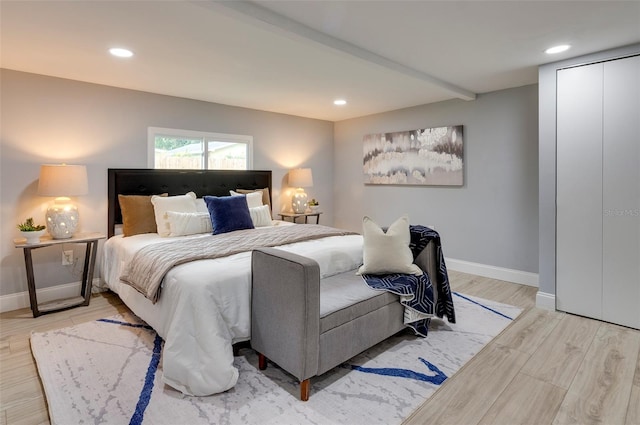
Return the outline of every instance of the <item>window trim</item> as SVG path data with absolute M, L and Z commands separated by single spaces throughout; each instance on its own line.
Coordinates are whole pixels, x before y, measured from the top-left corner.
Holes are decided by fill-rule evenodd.
M 155 169 L 155 136 L 195 138 L 201 138 L 205 141 L 212 139 L 216 141 L 236 143 L 245 143 L 247 146 L 247 170 L 253 170 L 253 136 L 247 135 L 243 135 L 207 132 L 181 129 L 164 128 L 160 127 L 148 127 L 147 164 L 148 168 Z M 202 169 L 206 171 L 206 160 Z M 205 150 L 208 145 L 205 142 Z

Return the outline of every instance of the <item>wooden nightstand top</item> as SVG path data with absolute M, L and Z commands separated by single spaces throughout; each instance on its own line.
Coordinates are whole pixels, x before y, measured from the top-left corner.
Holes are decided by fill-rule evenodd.
M 316 211 L 318 212 L 300 213 L 290 213 L 286 212 L 278 213 L 279 217 L 280 215 L 281 220 L 285 220 L 285 218 L 291 218 L 292 222 L 296 223 L 295 222 L 296 218 L 300 217 L 304 217 L 304 222 L 306 225 L 309 216 L 310 217 L 316 217 L 316 224 L 320 223 L 319 222 L 319 217 L 322 212 L 320 211 Z
M 301 213 L 289 213 L 285 212 L 281 213 L 278 213 L 279 216 L 284 217 L 297 217 L 314 216 L 318 216 L 323 213 L 320 211 L 317 212 Z
M 78 243 L 89 242 L 106 238 L 104 234 L 97 232 L 93 232 L 91 233 L 76 233 L 71 238 L 63 239 L 53 239 L 48 235 L 40 237 L 40 242 L 31 244 L 27 244 L 25 238 L 17 238 L 13 240 L 15 248 L 35 248 L 67 243 Z

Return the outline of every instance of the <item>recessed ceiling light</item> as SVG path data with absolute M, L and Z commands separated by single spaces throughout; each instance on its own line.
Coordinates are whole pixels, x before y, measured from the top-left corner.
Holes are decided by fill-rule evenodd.
M 342 99 L 341 99 L 334 100 L 333 104 L 339 106 L 346 105 L 346 100 Z
M 133 52 L 127 49 L 121 48 L 112 48 L 108 51 L 113 55 L 119 57 L 126 58 L 131 57 L 133 56 Z
M 550 54 L 555 54 L 563 52 L 567 50 L 572 46 L 568 45 L 559 45 L 547 49 L 546 48 L 545 53 Z

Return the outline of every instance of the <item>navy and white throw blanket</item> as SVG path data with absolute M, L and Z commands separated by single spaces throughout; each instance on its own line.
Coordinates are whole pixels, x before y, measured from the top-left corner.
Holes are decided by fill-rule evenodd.
M 436 258 L 438 271 L 437 276 L 431 278 L 435 279 L 437 291 L 437 300 L 434 304 L 434 289 L 430 277 L 426 272 L 419 276 L 407 274 L 389 274 L 381 275 L 363 274 L 362 276 L 368 286 L 374 289 L 388 291 L 401 296 L 401 302 L 405 307 L 405 324 L 412 328 L 416 334 L 426 337 L 430 318 L 421 318 L 427 316 L 447 317 L 449 323 L 455 323 L 455 313 L 450 286 L 439 234 L 434 230 L 424 226 L 410 225 L 410 231 L 411 237 L 409 246 L 412 252 L 414 261 L 431 240 L 435 243 L 437 251 Z M 416 321 L 415 317 L 420 317 Z

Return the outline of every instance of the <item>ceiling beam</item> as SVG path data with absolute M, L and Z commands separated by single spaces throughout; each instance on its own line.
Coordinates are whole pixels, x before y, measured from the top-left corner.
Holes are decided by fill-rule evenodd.
M 453 97 L 465 100 L 475 100 L 477 94 L 423 72 L 399 63 L 348 42 L 319 31 L 287 17 L 274 12 L 251 1 L 242 0 L 224 1 L 210 0 L 208 1 L 193 1 L 193 3 L 210 9 L 231 12 L 234 17 L 239 18 L 254 24 L 259 23 L 271 30 L 276 29 L 328 47 L 368 62 L 430 83 L 450 93 Z

